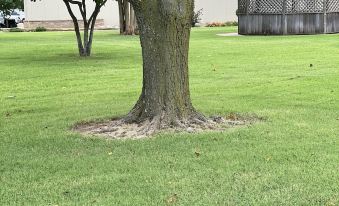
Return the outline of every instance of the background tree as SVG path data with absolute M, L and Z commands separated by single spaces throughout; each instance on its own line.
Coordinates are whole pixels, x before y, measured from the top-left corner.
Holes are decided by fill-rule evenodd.
M 203 9 L 198 10 L 196 13 L 195 11 L 192 17 L 192 22 L 191 20 L 192 24 L 192 27 L 195 27 L 199 22 L 200 24 L 201 18 L 201 17 L 203 14 Z
M 207 119 L 195 110 L 191 102 L 189 86 L 188 60 L 189 42 L 194 5 L 194 0 L 129 0 L 134 8 L 139 28 L 143 59 L 143 85 L 142 92 L 139 99 L 134 107 L 130 112 L 125 119 L 126 122 L 143 122 L 150 123 L 150 130 L 156 130 L 174 126 L 177 127 L 187 127 L 193 123 L 203 123 Z
M 136 19 L 134 10 L 132 6 L 128 1 L 129 0 L 117 0 L 119 9 L 120 27 L 120 34 L 125 35 L 129 35 L 138 34 L 137 22 Z
M 5 16 L 10 16 L 14 9 L 22 9 L 24 8 L 24 4 L 23 0 L 0 0 L 0 11 L 2 14 L 4 19 L 7 17 Z M 5 21 L 7 25 L 6 25 L 8 28 L 8 21 Z
M 63 0 L 64 3 L 71 17 L 73 22 L 77 40 L 79 52 L 79 56 L 86 57 L 91 55 L 92 46 L 94 30 L 97 17 L 100 12 L 101 8 L 104 6 L 107 1 L 108 0 L 91 0 L 95 3 L 95 7 L 93 11 L 89 17 L 86 4 L 86 0 Z M 80 29 L 79 22 L 72 9 L 71 5 L 76 5 L 80 11 L 83 22 L 83 37 L 81 34 Z M 37 0 L 31 0 L 35 2 Z

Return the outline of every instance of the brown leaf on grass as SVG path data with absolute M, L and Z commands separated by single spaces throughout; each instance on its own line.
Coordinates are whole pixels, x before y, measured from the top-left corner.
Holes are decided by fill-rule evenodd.
M 239 119 L 238 118 L 236 114 L 232 113 L 228 115 L 227 118 L 229 120 L 235 121 Z
M 202 154 L 198 152 L 195 152 L 195 155 L 198 157 Z
M 178 199 L 178 198 L 177 194 L 175 194 L 171 195 L 170 197 L 168 197 L 166 201 L 167 205 L 171 205 L 176 203 Z
M 194 153 L 195 153 L 196 157 L 198 157 L 202 154 L 201 153 L 199 149 L 196 149 Z

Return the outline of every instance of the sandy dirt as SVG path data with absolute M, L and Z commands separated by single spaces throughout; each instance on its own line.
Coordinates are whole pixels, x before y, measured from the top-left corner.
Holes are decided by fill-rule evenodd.
M 152 125 L 150 121 L 146 121 L 139 123 L 126 124 L 122 119 L 116 119 L 104 122 L 100 122 L 84 123 L 78 124 L 72 129 L 76 132 L 86 135 L 98 136 L 100 137 L 114 139 L 139 139 L 151 137 L 159 133 L 199 133 L 217 131 L 225 131 L 230 128 L 247 126 L 257 122 L 261 118 L 253 117 L 242 117 L 238 115 L 232 114 L 225 117 L 219 116 L 213 116 L 207 119 L 207 121 L 203 123 L 199 122 L 194 122 L 184 123 L 182 127 L 153 128 L 150 126 Z

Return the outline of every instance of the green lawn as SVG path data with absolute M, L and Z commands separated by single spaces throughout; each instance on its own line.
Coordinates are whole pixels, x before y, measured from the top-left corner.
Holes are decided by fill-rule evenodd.
M 339 35 L 251 37 L 219 37 L 217 33 L 234 32 L 235 28 L 219 28 L 215 29 L 199 28 L 192 31 L 190 62 L 190 82 L 193 102 L 197 109 L 208 115 L 230 113 L 257 114 L 266 120 L 245 128 L 234 129 L 221 133 L 159 135 L 153 139 L 117 141 L 85 137 L 69 132 L 72 125 L 78 121 L 109 118 L 126 114 L 136 101 L 141 88 L 141 53 L 138 37 L 119 36 L 116 31 L 102 31 L 95 34 L 93 57 L 84 60 L 78 57 L 73 32 L 19 33 L 0 33 L 0 205 L 190 205 L 339 205 Z M 196 158 L 195 151 L 202 155 Z

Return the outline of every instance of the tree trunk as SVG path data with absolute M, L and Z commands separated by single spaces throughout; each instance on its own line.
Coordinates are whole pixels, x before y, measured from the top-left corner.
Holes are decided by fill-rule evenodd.
M 97 17 L 97 16 L 99 13 L 99 11 L 95 12 L 97 13 L 94 13 L 90 28 L 90 32 L 88 41 L 86 49 L 87 51 L 87 55 L 89 56 L 91 55 L 92 45 L 94 33 L 95 25 Z
M 123 3 L 124 11 L 124 24 L 123 26 L 124 30 L 124 34 L 127 34 L 127 32 L 126 32 L 129 26 L 130 16 L 130 3 L 127 1 L 125 0 L 123 1 L 124 5 Z
M 196 112 L 191 103 L 189 87 L 188 60 L 189 43 L 191 24 L 191 17 L 193 14 L 193 0 L 148 0 L 133 4 L 137 18 L 139 27 L 143 59 L 143 85 L 142 92 L 138 101 L 126 118 L 127 121 L 136 122 L 149 121 L 156 122 L 156 127 L 179 126 L 193 118 L 204 120 L 204 117 Z
M 129 3 L 129 9 L 128 16 L 129 14 L 128 20 L 126 25 L 127 29 L 126 27 L 126 32 L 124 32 L 128 35 L 131 35 L 135 34 L 135 24 L 134 26 L 135 18 L 135 13 L 133 8 Z
M 123 34 L 125 30 L 125 22 L 124 13 L 123 0 L 116 0 L 118 1 L 119 13 L 119 20 L 120 30 L 120 34 Z
M 118 2 L 119 9 L 120 27 L 120 34 L 123 35 L 131 35 L 138 34 L 138 29 L 135 16 L 134 14 L 134 10 L 130 3 L 129 4 L 128 0 L 117 0 Z
M 92 44 L 93 40 L 94 31 L 96 20 L 101 8 L 107 1 L 108 0 L 103 0 L 100 2 L 96 2 L 96 4 L 93 12 L 89 19 L 88 20 L 87 15 L 86 0 L 79 1 L 67 0 L 63 0 L 64 3 L 71 17 L 73 22 L 77 40 L 79 52 L 80 57 L 87 57 L 91 55 Z M 79 25 L 78 20 L 73 11 L 72 12 L 71 4 L 74 4 L 78 6 L 81 15 L 83 20 L 84 27 L 84 31 L 83 40 L 82 38 Z
M 80 28 L 78 23 L 77 20 L 72 22 L 74 22 L 74 24 L 75 32 L 77 40 L 78 48 L 80 57 L 81 56 L 85 56 L 86 52 L 85 53 L 85 49 L 82 43 L 82 39 L 80 31 Z

